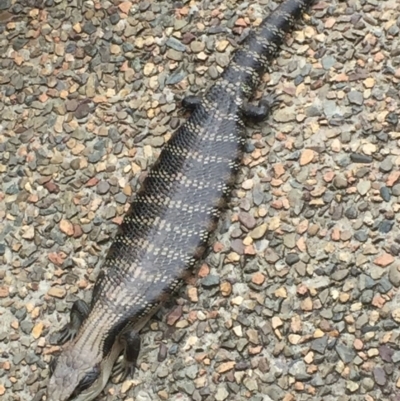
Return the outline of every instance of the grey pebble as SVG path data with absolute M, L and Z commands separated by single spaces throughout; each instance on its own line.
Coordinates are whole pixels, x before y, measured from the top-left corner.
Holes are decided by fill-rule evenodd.
M 100 181 L 97 186 L 97 191 L 100 195 L 104 195 L 105 194 L 109 191 L 110 187 L 110 184 L 106 181 Z
M 395 196 L 400 196 L 400 184 L 397 184 L 393 186 L 392 189 L 392 194 Z
M 291 266 L 298 262 L 300 259 L 300 257 L 295 253 L 290 253 L 286 256 L 285 260 L 288 265 Z
M 365 163 L 367 164 L 372 163 L 373 159 L 372 156 L 362 154 L 358 153 L 351 153 L 350 158 L 352 162 L 357 163 Z
M 398 287 L 400 286 L 400 273 L 398 268 L 398 264 L 392 264 L 389 268 L 389 279 L 393 286 Z
M 90 34 L 94 33 L 97 29 L 93 24 L 91 21 L 89 21 L 85 23 L 82 28 L 84 32 L 90 35 Z
M 380 194 L 382 198 L 385 202 L 389 202 L 391 198 L 391 193 L 389 189 L 385 186 L 382 186 L 380 189 Z
M 0 10 L 6 10 L 10 8 L 11 6 L 11 0 L 2 0 L 0 3 Z
M 381 223 L 380 221 L 378 228 L 379 232 L 386 234 L 389 233 L 394 225 L 394 221 L 384 220 Z
M 356 219 L 358 216 L 358 212 L 355 206 L 350 206 L 350 207 L 346 209 L 344 215 L 349 219 Z
M 169 49 L 167 52 L 167 57 L 172 60 L 177 61 L 181 61 L 183 59 L 183 55 L 182 52 L 178 51 L 174 49 Z
M 351 90 L 347 95 L 350 102 L 351 103 L 358 105 L 362 105 L 363 103 L 363 94 L 360 92 L 355 90 Z
M 368 239 L 368 233 L 364 231 L 357 231 L 354 235 L 354 237 L 357 241 L 362 242 L 366 242 Z
M 378 366 L 373 369 L 373 373 L 375 381 L 378 385 L 383 386 L 386 384 L 386 375 L 384 369 Z
M 380 164 L 379 168 L 381 171 L 386 173 L 391 171 L 393 167 L 393 162 L 389 159 L 391 158 L 385 158 L 383 162 Z
M 319 353 L 320 354 L 324 354 L 325 351 L 327 346 L 328 341 L 328 337 L 327 336 L 323 336 L 323 337 L 313 340 L 311 344 L 311 350 L 312 350 Z
M 338 343 L 335 348 L 338 355 L 342 361 L 346 364 L 352 362 L 356 355 L 354 350 L 349 346 L 343 345 L 345 344 Z
M 342 175 L 338 174 L 340 175 L 336 175 L 333 181 L 333 185 L 338 189 L 342 189 L 347 188 L 348 182 L 347 184 L 347 179 Z
M 209 274 L 201 280 L 201 284 L 206 288 L 209 288 L 214 287 L 219 285 L 220 281 L 220 277 L 216 275 Z
M 361 180 L 357 185 L 357 189 L 361 196 L 362 195 L 366 195 L 370 189 L 371 187 L 371 182 L 366 180 Z
M 167 41 L 166 40 L 166 45 L 171 48 L 179 52 L 183 52 L 186 51 L 186 46 L 177 39 L 173 37 L 169 37 Z

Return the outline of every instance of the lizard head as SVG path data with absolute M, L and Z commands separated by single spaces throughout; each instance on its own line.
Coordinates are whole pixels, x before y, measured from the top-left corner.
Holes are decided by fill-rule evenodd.
M 110 375 L 110 369 L 104 369 L 101 359 L 95 355 L 89 355 L 82 351 L 79 352 L 71 346 L 65 348 L 57 359 L 52 365 L 52 369 L 53 373 L 48 384 L 46 401 L 91 401 L 101 392 L 107 381 Z

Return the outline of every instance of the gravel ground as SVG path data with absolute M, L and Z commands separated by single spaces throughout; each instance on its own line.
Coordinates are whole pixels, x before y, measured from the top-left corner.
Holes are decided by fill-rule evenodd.
M 290 38 L 256 93 L 281 92 L 283 101 L 266 124 L 249 127 L 247 152 L 233 198 L 199 272 L 142 332 L 142 351 L 135 377 L 122 385 L 109 384 L 100 400 L 208 400 L 292 401 L 297 400 L 400 400 L 400 260 L 400 127 L 398 122 L 400 102 L 400 6 L 398 0 L 319 1 Z M 0 0 L 0 312 L 0 396 L 3 401 L 42 400 L 51 354 L 57 352 L 53 333 L 66 323 L 71 303 L 79 297 L 88 300 L 101 261 L 146 169 L 154 162 L 166 140 L 185 117 L 179 103 L 184 94 L 200 93 L 217 77 L 241 37 L 276 3 L 269 0 L 247 1 L 222 0 L 160 1 Z

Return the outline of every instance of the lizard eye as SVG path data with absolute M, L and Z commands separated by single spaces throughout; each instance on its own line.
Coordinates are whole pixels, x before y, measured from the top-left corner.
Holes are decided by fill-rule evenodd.
M 99 376 L 100 374 L 100 368 L 96 365 L 92 370 L 85 375 L 78 385 L 76 389 L 76 391 L 80 392 L 90 387 Z

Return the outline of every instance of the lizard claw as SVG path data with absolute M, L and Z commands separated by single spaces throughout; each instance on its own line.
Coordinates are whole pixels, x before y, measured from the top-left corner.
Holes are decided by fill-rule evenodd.
M 69 341 L 74 339 L 77 333 L 77 330 L 72 327 L 71 326 L 70 324 L 66 324 L 59 332 L 59 336 L 57 340 L 58 344 L 63 344 Z
M 129 362 L 124 358 L 123 358 L 117 362 L 114 366 L 113 370 L 112 371 L 112 377 L 116 379 L 119 377 L 119 378 L 118 382 L 122 383 L 124 381 L 129 377 L 133 377 L 134 372 L 136 367 L 134 362 Z

